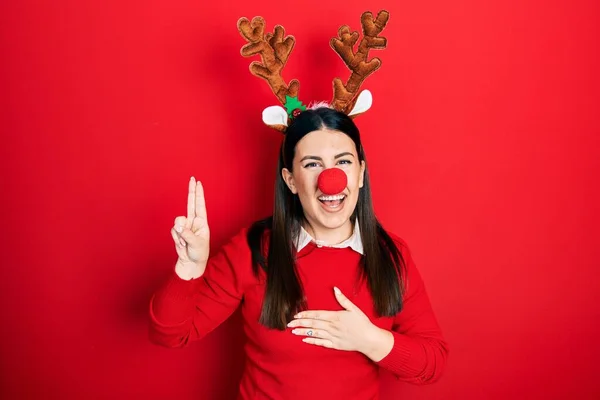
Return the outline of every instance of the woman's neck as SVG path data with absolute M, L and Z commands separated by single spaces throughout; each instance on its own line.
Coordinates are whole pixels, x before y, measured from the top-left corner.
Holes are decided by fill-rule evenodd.
M 305 230 L 310 234 L 312 238 L 327 245 L 335 245 L 341 243 L 351 237 L 353 233 L 353 226 L 350 220 L 346 221 L 340 228 L 330 229 L 323 227 L 317 227 L 316 224 L 312 224 L 307 220 L 305 219 L 302 224 Z

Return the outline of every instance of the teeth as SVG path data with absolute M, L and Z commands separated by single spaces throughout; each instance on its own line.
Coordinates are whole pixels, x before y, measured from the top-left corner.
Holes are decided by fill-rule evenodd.
M 333 196 L 320 196 L 319 199 L 320 200 L 328 201 L 341 200 L 346 196 L 344 195 L 337 195 Z

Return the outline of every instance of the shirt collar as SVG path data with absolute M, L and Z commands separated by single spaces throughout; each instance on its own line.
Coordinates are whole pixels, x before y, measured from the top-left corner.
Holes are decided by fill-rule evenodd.
M 318 240 L 314 239 L 303 227 L 300 228 L 300 232 L 295 242 L 296 248 L 298 252 L 300 251 L 310 243 L 313 242 L 318 245 L 316 246 L 322 247 L 322 246 L 334 248 L 344 248 L 349 247 L 364 256 L 364 251 L 360 232 L 360 228 L 358 223 L 358 219 L 356 219 L 353 232 L 351 237 L 342 242 L 338 244 L 330 245 L 325 244 L 325 242 Z

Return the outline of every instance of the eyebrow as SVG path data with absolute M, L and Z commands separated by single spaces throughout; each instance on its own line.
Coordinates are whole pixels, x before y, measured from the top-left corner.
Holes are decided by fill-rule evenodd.
M 317 156 L 307 155 L 300 160 L 300 162 L 310 159 L 321 161 L 323 161 L 323 159 L 322 158 Z M 347 156 L 351 156 L 354 157 L 354 155 L 352 153 L 348 152 L 344 152 L 339 154 L 338 154 L 333 158 L 337 159 L 341 157 Z

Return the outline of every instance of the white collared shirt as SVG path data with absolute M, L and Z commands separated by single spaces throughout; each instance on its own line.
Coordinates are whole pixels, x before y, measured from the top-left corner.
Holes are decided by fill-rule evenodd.
M 339 244 L 329 245 L 322 241 L 314 239 L 302 226 L 300 232 L 295 242 L 297 251 L 299 252 L 311 242 L 315 242 L 319 247 L 323 247 L 342 248 L 349 247 L 364 256 L 364 251 L 358 221 L 358 219 L 356 219 L 353 232 L 351 236 L 347 239 Z

